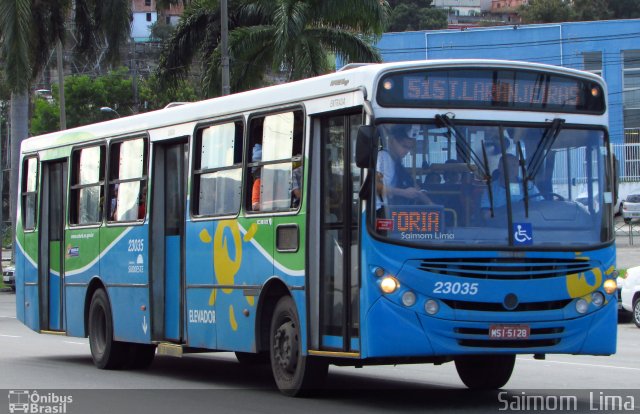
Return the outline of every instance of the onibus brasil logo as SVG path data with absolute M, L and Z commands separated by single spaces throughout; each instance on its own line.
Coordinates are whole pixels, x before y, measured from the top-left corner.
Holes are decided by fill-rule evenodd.
M 54 392 L 39 393 L 38 391 L 20 390 L 10 390 L 8 395 L 9 407 L 9 413 L 14 413 L 19 412 L 32 414 L 36 413 L 49 414 L 66 414 L 68 408 L 73 401 L 73 397 L 69 395 L 61 395 Z

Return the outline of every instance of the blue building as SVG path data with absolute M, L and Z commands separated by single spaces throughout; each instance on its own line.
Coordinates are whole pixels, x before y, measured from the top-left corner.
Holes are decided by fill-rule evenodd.
M 385 62 L 428 59 L 481 58 L 519 60 L 549 64 L 590 71 L 600 75 L 607 81 L 609 98 L 611 142 L 616 144 L 631 143 L 640 143 L 640 19 L 632 20 L 622 20 L 491 27 L 474 29 L 392 33 L 385 33 L 377 45 Z

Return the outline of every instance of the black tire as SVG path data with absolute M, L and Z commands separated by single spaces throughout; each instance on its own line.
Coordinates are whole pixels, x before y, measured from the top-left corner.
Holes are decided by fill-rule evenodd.
M 132 369 L 141 370 L 149 368 L 153 361 L 155 357 L 156 350 L 156 346 L 149 344 L 129 343 L 125 345 L 129 348 L 128 350 L 128 361 L 125 367 Z
M 515 362 L 515 355 L 469 355 L 455 358 L 455 365 L 460 378 L 468 388 L 486 390 L 502 388 L 509 380 L 513 370 Z
M 244 365 L 264 365 L 268 364 L 270 360 L 269 357 L 269 353 L 264 352 L 258 353 L 239 352 L 235 352 L 236 357 L 239 362 Z
M 630 323 L 633 319 L 633 313 L 625 310 L 619 310 L 618 313 L 618 323 Z
M 632 311 L 633 317 L 633 321 L 638 328 L 640 328 L 640 298 L 636 298 L 633 304 L 633 313 Z
M 112 315 L 108 298 L 105 290 L 99 289 L 94 294 L 92 298 L 89 313 L 89 342 L 93 361 L 96 366 L 101 369 L 121 369 L 127 361 L 128 348 L 127 344 L 113 340 L 113 328 Z
M 326 378 L 328 370 L 328 365 L 325 361 L 302 355 L 300 347 L 300 325 L 294 301 L 291 297 L 285 296 L 278 301 L 273 314 L 270 327 L 270 357 L 272 372 L 278 389 L 287 396 L 298 397 L 307 396 L 320 389 Z

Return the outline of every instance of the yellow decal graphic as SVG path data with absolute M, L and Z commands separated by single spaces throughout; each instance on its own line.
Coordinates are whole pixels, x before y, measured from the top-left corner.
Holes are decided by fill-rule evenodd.
M 237 223 L 232 220 L 225 220 L 218 223 L 214 239 L 214 270 L 218 283 L 225 285 L 234 285 L 235 276 L 239 270 L 242 262 L 242 249 L 240 233 Z M 233 248 L 228 245 L 229 238 L 224 234 L 227 228 L 233 239 Z M 231 293 L 233 289 L 223 289 L 223 293 Z M 230 251 L 232 248 L 236 249 L 232 259 Z
M 602 270 L 596 267 L 590 271 L 567 275 L 566 281 L 567 285 L 567 290 L 571 298 L 576 298 L 585 296 L 597 289 L 602 283 Z M 591 279 L 594 283 L 589 283 Z
M 203 229 L 199 234 L 200 240 L 204 243 L 211 243 L 212 240 L 210 235 L 206 229 Z
M 213 237 L 205 228 L 199 234 L 200 241 L 207 244 L 213 243 L 213 261 L 214 273 L 218 284 L 229 286 L 235 285 L 235 278 L 240 269 L 242 263 L 243 249 L 243 242 L 248 243 L 253 239 L 258 230 L 258 225 L 254 223 L 250 226 L 245 235 L 241 237 L 240 229 L 236 220 L 225 220 L 219 222 Z M 235 315 L 233 305 L 229 305 L 229 321 L 232 331 L 238 331 L 238 322 Z M 214 306 L 217 299 L 218 289 L 212 289 L 209 300 L 209 306 Z M 255 302 L 255 298 L 251 296 L 246 296 L 245 299 L 250 306 L 254 306 Z M 227 288 L 221 288 L 222 293 L 229 295 L 233 293 L 235 289 Z
M 230 305 L 229 308 L 229 317 L 230 325 L 233 331 L 237 331 L 238 327 L 238 325 L 235 317 L 233 305 Z

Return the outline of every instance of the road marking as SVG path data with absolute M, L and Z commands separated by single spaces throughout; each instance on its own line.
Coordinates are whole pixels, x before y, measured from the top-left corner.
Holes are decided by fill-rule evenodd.
M 606 368 L 620 369 L 625 370 L 640 371 L 640 368 L 629 367 L 625 367 L 606 365 L 595 364 L 579 363 L 570 362 L 542 360 L 542 362 L 547 363 L 563 364 L 570 365 L 585 366 L 589 367 Z M 541 362 L 539 361 L 522 358 L 516 358 L 520 361 Z
M 16 317 L 14 316 L 1 316 L 0 314 L 0 318 L 7 318 L 16 319 Z
M 21 336 L 10 335 L 0 334 L 0 337 L 15 338 L 21 338 Z
M 66 341 L 62 341 L 65 343 L 79 345 L 86 345 L 86 343 L 82 342 Z

